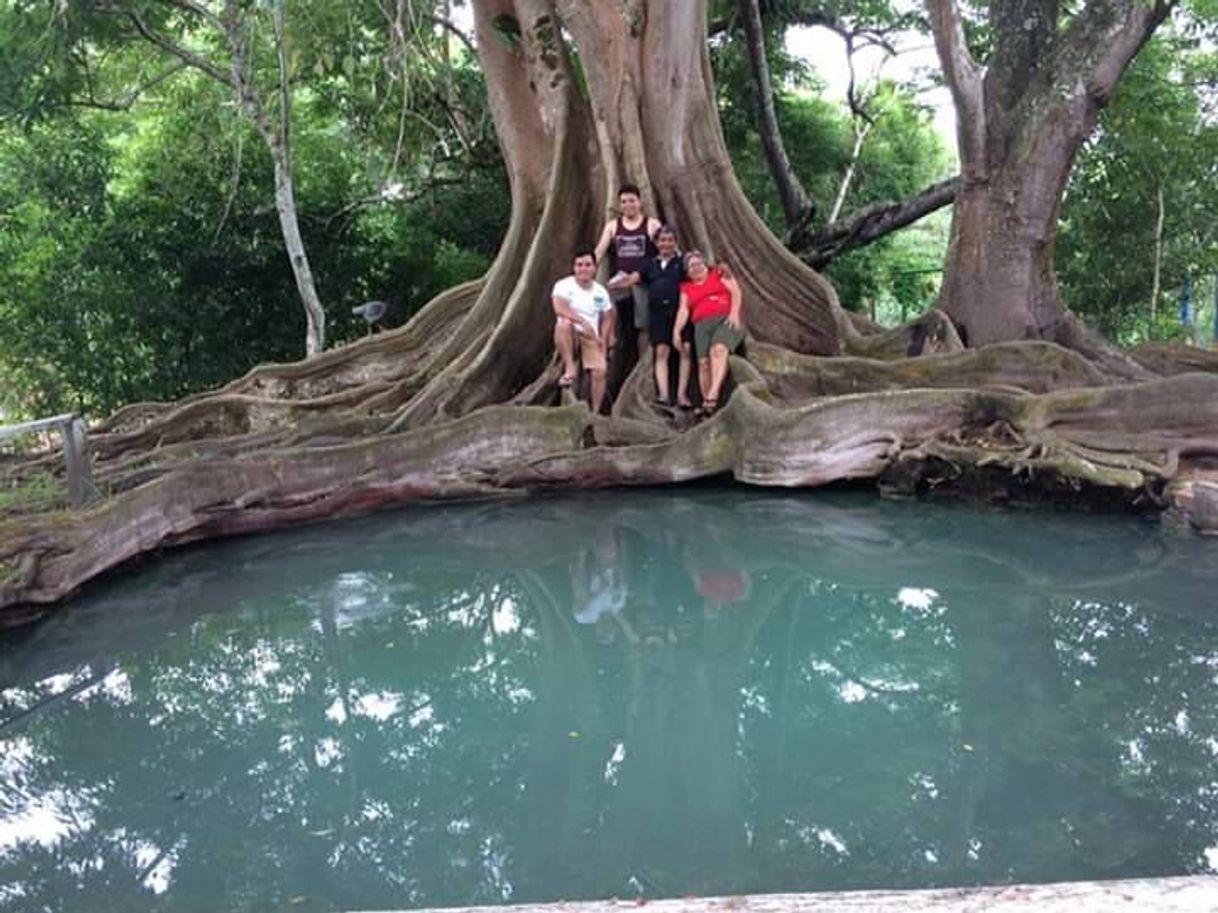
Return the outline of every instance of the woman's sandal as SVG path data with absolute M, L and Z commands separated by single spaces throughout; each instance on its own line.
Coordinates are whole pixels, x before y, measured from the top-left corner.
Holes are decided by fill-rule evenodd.
M 712 415 L 716 412 L 718 405 L 717 399 L 705 399 L 702 404 L 696 411 L 697 415 L 708 417 Z
M 558 381 L 558 387 L 563 388 L 567 388 L 571 387 L 574 381 L 574 375 L 562 375 Z

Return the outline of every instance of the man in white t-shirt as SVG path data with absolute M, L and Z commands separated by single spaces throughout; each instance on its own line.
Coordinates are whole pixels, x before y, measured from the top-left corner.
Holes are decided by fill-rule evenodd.
M 553 288 L 552 304 L 556 317 L 554 336 L 555 345 L 563 361 L 564 371 L 559 383 L 562 387 L 570 386 L 576 377 L 575 350 L 578 345 L 583 368 L 590 373 L 590 405 L 595 413 L 601 409 L 605 391 L 606 351 L 612 339 L 614 316 L 613 307 L 608 291 L 595 281 L 596 263 L 593 251 L 580 251 L 574 258 L 572 275 L 558 281 Z

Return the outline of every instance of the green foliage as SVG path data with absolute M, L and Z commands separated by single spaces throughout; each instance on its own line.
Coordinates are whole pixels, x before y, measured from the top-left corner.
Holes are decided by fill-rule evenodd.
M 1218 209 L 1218 123 L 1206 109 L 1198 90 L 1214 80 L 1216 56 L 1185 36 L 1167 33 L 1151 41 L 1122 80 L 1094 138 L 1081 155 L 1065 195 L 1057 253 L 1059 278 L 1068 306 L 1096 324 L 1105 334 L 1126 342 L 1181 335 L 1176 317 L 1176 295 L 1186 273 L 1199 277 L 1218 271 L 1218 230 L 1212 214 Z M 1161 299 L 1151 304 L 1160 192 L 1164 203 Z
M 126 402 L 171 398 L 226 382 L 260 362 L 298 359 L 304 321 L 274 208 L 270 153 L 235 106 L 228 87 L 193 70 L 175 68 L 146 43 L 119 39 L 104 15 L 84 26 L 73 4 L 59 19 L 39 21 L 54 37 L 0 63 L 0 80 L 18 69 L 42 74 L 44 84 L 23 101 L 12 96 L 0 111 L 0 370 L 8 381 L 0 391 L 0 413 L 32 416 L 71 407 L 96 417 Z M 391 53 L 386 25 L 376 5 L 290 4 L 289 68 L 294 75 L 293 147 L 299 220 L 319 291 L 328 313 L 331 345 L 365 332 L 350 307 L 372 297 L 390 301 L 389 325 L 403 322 L 434 293 L 484 272 L 506 224 L 509 200 L 489 123 L 480 76 L 463 52 Z M 52 81 L 60 42 L 73 43 L 77 56 L 93 55 L 88 96 L 69 80 Z M 0 38 L 27 33 L 30 27 L 12 6 L 0 11 Z M 154 24 L 180 37 L 191 29 L 163 12 Z
M 918 225 L 850 253 L 833 262 L 826 271 L 845 306 L 868 311 L 884 322 L 895 322 L 919 313 L 934 300 L 947 237 L 948 213 L 943 210 Z M 869 107 L 875 123 L 864 142 L 842 216 L 873 203 L 898 200 L 913 195 L 948 173 L 949 157 L 926 112 L 909 91 L 888 82 L 879 85 Z M 816 207 L 816 226 L 824 224 L 850 162 L 854 140 L 850 116 L 842 105 L 823 98 L 820 78 L 788 57 L 777 36 L 770 41 L 770 62 L 776 84 L 775 104 L 783 139 L 794 169 Z M 781 236 L 786 226 L 783 209 L 756 132 L 754 92 L 743 47 L 729 41 L 717 46 L 713 57 L 721 118 L 734 169 L 747 197 L 772 230 Z

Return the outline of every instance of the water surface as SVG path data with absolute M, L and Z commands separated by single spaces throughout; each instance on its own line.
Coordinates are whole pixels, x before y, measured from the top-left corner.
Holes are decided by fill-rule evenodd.
M 1218 648 L 1212 593 L 1218 585 L 1218 543 L 1166 534 L 1137 520 L 879 502 L 869 497 L 698 491 L 686 494 L 619 494 L 428 508 L 186 550 L 94 588 L 59 614 L 0 643 L 0 910 L 302 911 L 1084 879 L 1205 872 L 1218 867 Z

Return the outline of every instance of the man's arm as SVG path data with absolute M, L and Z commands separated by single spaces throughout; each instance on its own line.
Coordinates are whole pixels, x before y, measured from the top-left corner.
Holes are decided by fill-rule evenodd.
M 615 320 L 614 315 L 614 311 L 611 307 L 609 310 L 602 311 L 600 315 L 598 341 L 602 349 L 608 349 L 613 340 Z
M 557 317 L 566 319 L 572 323 L 578 325 L 585 327 L 590 333 L 594 331 L 592 324 L 585 318 L 575 313 L 570 307 L 568 300 L 558 295 L 552 296 L 552 307 Z
M 674 326 L 672 341 L 673 347 L 681 352 L 681 335 L 689 319 L 689 309 L 688 298 L 686 294 L 682 292 L 679 299 L 679 304 Z
M 614 220 L 607 222 L 597 243 L 594 250 L 594 256 L 597 264 L 599 265 L 608 249 L 613 237 L 615 226 Z
M 634 286 L 645 280 L 644 274 L 638 271 L 624 274 L 615 281 L 611 278 L 607 285 L 610 290 L 614 290 Z
M 657 219 L 653 217 L 648 217 L 647 224 L 647 232 L 649 237 L 654 241 L 663 224 Z

